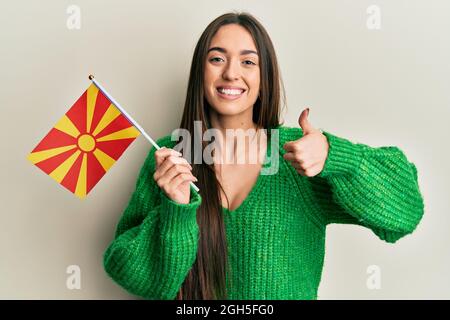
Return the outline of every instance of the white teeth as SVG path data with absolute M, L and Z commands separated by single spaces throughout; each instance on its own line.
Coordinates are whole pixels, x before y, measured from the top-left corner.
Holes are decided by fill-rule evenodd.
M 239 95 L 244 91 L 241 89 L 230 89 L 218 88 L 218 91 L 223 94 L 232 95 Z

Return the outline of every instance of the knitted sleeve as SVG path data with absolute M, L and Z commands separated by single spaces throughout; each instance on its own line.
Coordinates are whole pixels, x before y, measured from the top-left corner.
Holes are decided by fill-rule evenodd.
M 138 177 L 135 190 L 118 224 L 114 239 L 105 252 L 103 261 L 105 270 L 110 277 L 129 292 L 147 299 L 174 299 L 196 258 L 199 232 L 196 217 L 196 211 L 201 203 L 201 198 L 196 192 L 191 192 L 191 199 L 189 204 L 179 204 L 171 200 L 157 185 L 153 178 L 155 168 L 154 153 L 156 149 L 152 148 L 147 157 Z
M 361 225 L 369 228 L 382 240 L 393 243 L 404 236 L 413 232 L 423 216 L 424 210 L 423 199 L 419 189 L 416 166 L 408 160 L 405 155 L 399 148 L 392 146 L 374 148 L 360 143 L 353 143 L 347 140 L 323 131 L 329 142 L 329 152 L 322 172 L 313 178 L 313 187 L 324 216 L 325 223 L 349 223 Z

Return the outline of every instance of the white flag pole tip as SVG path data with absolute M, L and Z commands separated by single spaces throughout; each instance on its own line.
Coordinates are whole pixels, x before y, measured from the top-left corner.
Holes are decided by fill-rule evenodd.
M 95 80 L 94 81 L 94 77 L 91 73 L 88 77 L 97 87 L 100 91 L 102 91 L 105 95 L 121 112 L 143 135 L 158 151 L 160 148 L 157 144 L 143 129 L 129 114 L 125 111 L 115 99 L 110 96 L 102 86 Z M 192 182 L 190 182 L 190 186 L 197 192 L 199 192 L 199 188 Z

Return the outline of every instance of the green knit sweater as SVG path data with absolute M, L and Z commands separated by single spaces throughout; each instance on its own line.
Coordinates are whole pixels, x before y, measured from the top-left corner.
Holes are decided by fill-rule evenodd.
M 303 133 L 301 129 L 279 126 L 279 171 L 272 175 L 259 175 L 256 183 L 243 203 L 235 210 L 222 209 L 225 223 L 230 271 L 227 288 L 229 299 L 316 299 L 324 262 L 326 225 L 333 223 L 357 224 L 368 228 L 380 239 L 392 243 L 415 230 L 424 212 L 423 200 L 419 189 L 416 168 L 398 147 L 372 147 L 344 139 L 323 131 L 329 142 L 329 152 L 323 171 L 315 177 L 303 177 L 283 158 L 285 142 L 299 139 Z M 190 204 L 179 204 L 169 199 L 153 180 L 155 148 L 151 148 L 137 180 L 136 188 L 118 224 L 114 239 L 104 254 L 104 268 L 111 278 L 129 292 L 147 299 L 174 299 L 195 260 L 198 246 L 199 230 L 196 219 L 196 210 L 202 202 L 201 195 L 192 191 Z M 162 146 L 173 147 L 175 143 L 167 136 L 157 142 Z M 271 150 L 269 142 L 268 155 Z

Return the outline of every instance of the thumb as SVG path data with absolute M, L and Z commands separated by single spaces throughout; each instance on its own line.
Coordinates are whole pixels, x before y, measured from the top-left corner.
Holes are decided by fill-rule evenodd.
M 310 123 L 308 119 L 309 112 L 309 108 L 307 108 L 303 110 L 299 117 L 298 122 L 303 131 L 303 135 L 306 135 L 314 131 L 314 128 Z

